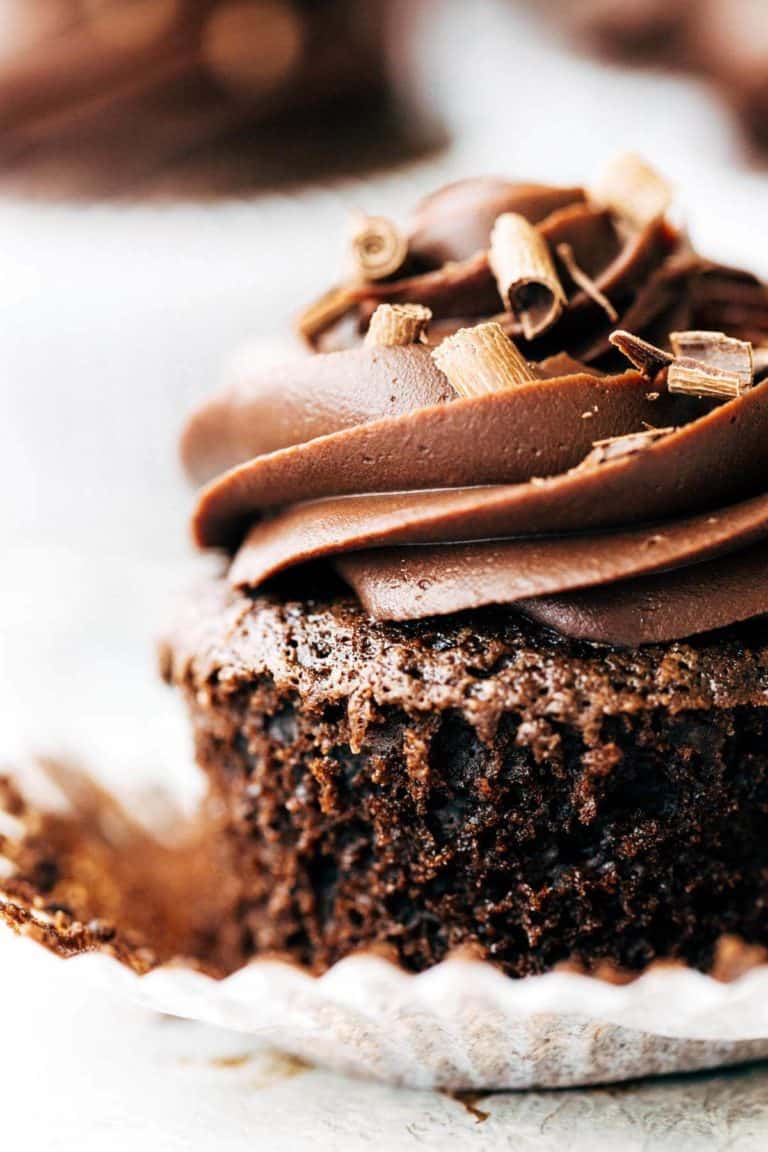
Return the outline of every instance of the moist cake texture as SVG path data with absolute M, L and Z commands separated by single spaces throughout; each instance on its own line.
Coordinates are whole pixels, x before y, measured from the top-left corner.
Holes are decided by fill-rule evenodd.
M 410 970 L 422 970 L 464 945 L 518 977 L 573 959 L 590 969 L 604 961 L 636 971 L 658 958 L 675 958 L 707 970 L 723 933 L 757 943 L 768 940 L 765 885 L 768 862 L 768 627 L 763 621 L 671 645 L 611 650 L 559 636 L 503 607 L 406 624 L 375 623 L 344 593 L 312 599 L 236 595 L 222 581 L 196 600 L 189 617 L 163 646 L 163 674 L 183 690 L 191 711 L 198 757 L 221 807 L 240 889 L 238 911 L 243 955 L 277 952 L 320 971 L 356 949 L 384 949 Z

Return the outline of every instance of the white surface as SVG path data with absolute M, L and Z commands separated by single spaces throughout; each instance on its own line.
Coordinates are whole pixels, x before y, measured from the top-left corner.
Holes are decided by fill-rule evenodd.
M 618 149 L 638 148 L 673 176 L 695 236 L 708 253 L 768 270 L 768 185 L 764 176 L 730 167 L 738 156 L 726 115 L 705 89 L 653 74 L 626 74 L 556 55 L 507 2 L 462 5 L 456 0 L 424 39 L 426 86 L 446 105 L 457 142 L 452 154 L 431 165 L 381 179 L 372 187 L 353 181 L 329 191 L 203 208 L 74 208 L 3 202 L 0 209 L 0 509 L 4 529 L 0 570 L 0 757 L 40 748 L 78 750 L 122 787 L 166 773 L 195 782 L 183 720 L 172 697 L 154 681 L 151 639 L 184 563 L 186 495 L 172 450 L 183 410 L 212 386 L 233 348 L 251 336 L 277 343 L 286 337 L 285 317 L 334 275 L 347 206 L 360 205 L 400 214 L 417 194 L 447 176 L 487 170 L 559 180 L 588 178 L 595 166 Z M 213 1067 L 208 1055 L 243 1051 L 242 1040 L 150 1017 L 77 988 L 65 968 L 45 974 L 38 954 L 2 939 L 0 1079 L 4 1145 L 10 1147 L 8 1116 L 17 1116 L 17 1146 L 25 1149 L 134 1148 L 185 1149 L 429 1147 L 480 1148 L 642 1148 L 760 1148 L 766 1144 L 760 1116 L 768 1100 L 765 1074 L 617 1091 L 507 1097 L 493 1102 L 491 1119 L 480 1127 L 452 1100 L 344 1082 L 319 1072 L 276 1080 L 260 1060 L 233 1069 Z M 126 560 L 145 563 L 145 577 L 125 583 Z

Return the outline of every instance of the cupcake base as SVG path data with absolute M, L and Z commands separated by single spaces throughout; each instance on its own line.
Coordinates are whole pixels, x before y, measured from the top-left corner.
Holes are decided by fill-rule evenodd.
M 405 625 L 374 624 L 344 594 L 298 598 L 236 596 L 222 583 L 208 590 L 163 649 L 163 674 L 183 689 L 191 709 L 198 756 L 221 812 L 239 894 L 237 905 L 242 956 L 278 954 L 319 973 L 358 950 L 376 950 L 412 972 L 431 968 L 460 946 L 517 978 L 568 963 L 587 971 L 638 973 L 655 961 L 672 959 L 707 972 L 725 933 L 759 946 L 768 942 L 764 881 L 768 848 L 768 629 L 758 622 L 688 642 L 635 650 L 606 649 L 565 640 L 503 608 Z
M 44 945 L 57 965 L 65 956 L 73 985 L 101 983 L 147 1008 L 242 1031 L 258 1044 L 350 1073 L 417 1087 L 475 1090 L 572 1086 L 712 1067 L 768 1057 L 768 967 L 763 950 L 726 937 L 718 940 L 712 976 L 669 961 L 658 961 L 629 983 L 616 982 L 618 973 L 603 967 L 596 977 L 565 969 L 513 980 L 491 963 L 474 961 L 466 948 L 416 976 L 370 950 L 346 957 L 320 976 L 277 957 L 255 957 L 242 966 L 242 921 L 231 882 L 232 870 L 210 817 L 190 827 L 179 817 L 172 842 L 159 841 L 143 830 L 143 823 L 168 816 L 167 806 L 147 797 L 132 797 L 128 813 L 80 774 L 48 764 L 43 780 L 24 774 L 36 794 L 43 793 L 52 776 L 70 803 L 50 809 L 31 806 L 18 789 L 0 784 L 0 921 L 31 938 L 17 942 L 20 949 Z

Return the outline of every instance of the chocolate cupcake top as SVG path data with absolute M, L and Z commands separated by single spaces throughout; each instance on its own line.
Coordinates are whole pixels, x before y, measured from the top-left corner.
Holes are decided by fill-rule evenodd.
M 304 561 L 330 558 L 373 617 L 404 620 L 506 602 L 566 634 L 613 644 L 633 645 L 688 636 L 768 611 L 768 584 L 761 575 L 768 552 L 768 355 L 768 291 L 755 277 L 702 260 L 666 218 L 667 186 L 638 160 L 620 162 L 593 192 L 484 180 L 451 185 L 421 203 L 406 237 L 383 219 L 366 220 L 355 236 L 356 278 L 334 289 L 303 315 L 301 329 L 318 347 L 354 343 L 260 374 L 203 407 L 188 422 L 181 449 L 192 478 L 205 482 L 194 517 L 194 535 L 201 546 L 236 548 L 229 579 L 239 588 L 252 588 Z

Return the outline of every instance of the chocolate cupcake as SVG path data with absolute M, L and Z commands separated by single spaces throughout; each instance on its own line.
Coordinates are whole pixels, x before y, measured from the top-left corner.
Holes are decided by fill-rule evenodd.
M 365 220 L 355 236 L 355 273 L 301 317 L 302 331 L 322 352 L 258 375 L 194 413 L 182 437 L 185 467 L 202 488 L 193 520 L 198 545 L 227 550 L 232 560 L 163 645 L 163 673 L 189 700 L 200 764 L 209 777 L 231 856 L 242 957 L 279 953 L 319 972 L 356 950 L 384 949 L 408 969 L 422 971 L 462 945 L 518 977 L 570 962 L 591 971 L 610 965 L 635 972 L 664 957 L 709 970 L 723 937 L 768 945 L 765 893 L 768 846 L 768 481 L 764 448 L 768 434 L 768 291 L 753 275 L 704 260 L 668 219 L 665 183 L 637 160 L 628 160 L 589 191 L 477 179 L 449 186 L 422 202 L 405 232 L 380 219 Z
M 581 0 L 576 4 L 549 0 L 535 8 L 558 26 L 570 41 L 604 56 L 630 64 L 684 70 L 711 81 L 722 98 L 735 110 L 751 144 L 763 152 L 768 145 L 768 35 L 763 0 L 628 0 L 620 5 L 611 0 Z

